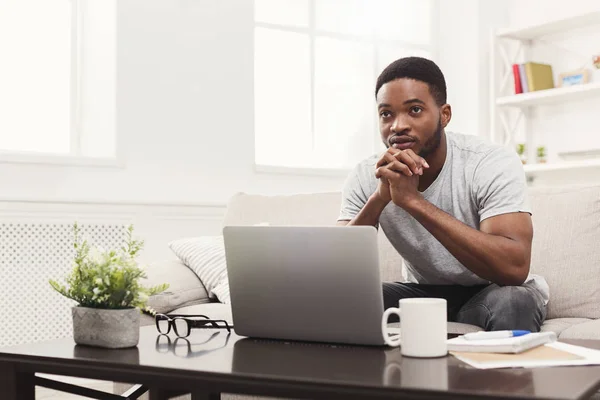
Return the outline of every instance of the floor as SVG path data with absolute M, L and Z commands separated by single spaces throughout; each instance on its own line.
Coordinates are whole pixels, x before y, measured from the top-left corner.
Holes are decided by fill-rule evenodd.
M 55 376 L 42 374 L 38 374 L 38 375 L 46 378 L 74 384 L 93 389 L 111 393 L 113 392 L 113 382 L 101 381 L 87 379 L 75 378 L 59 376 Z M 89 398 L 44 388 L 36 387 L 36 400 L 78 400 L 87 399 Z

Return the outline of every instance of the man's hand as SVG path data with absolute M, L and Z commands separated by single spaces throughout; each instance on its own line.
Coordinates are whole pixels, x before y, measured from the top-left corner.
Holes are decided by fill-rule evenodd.
M 391 201 L 398 206 L 404 208 L 412 201 L 421 199 L 422 197 L 418 190 L 420 175 L 415 174 L 411 176 L 407 176 L 394 170 L 384 167 L 377 168 L 376 175 L 378 178 L 388 180 Z
M 418 190 L 419 176 L 423 174 L 423 168 L 430 168 L 425 160 L 410 149 L 404 151 L 390 148 L 382 156 L 376 165 L 376 176 L 379 180 L 377 191 L 378 197 L 386 204 L 392 201 L 399 206 L 413 197 L 404 195 L 410 194 L 414 191 L 419 196 Z M 408 185 L 405 189 L 404 185 Z
M 394 170 L 407 176 L 419 175 L 423 175 L 423 168 L 429 168 L 429 166 L 425 159 L 417 155 L 412 149 L 404 150 L 400 150 L 392 148 L 389 148 L 380 158 L 376 165 L 376 169 L 385 166 L 390 169 Z

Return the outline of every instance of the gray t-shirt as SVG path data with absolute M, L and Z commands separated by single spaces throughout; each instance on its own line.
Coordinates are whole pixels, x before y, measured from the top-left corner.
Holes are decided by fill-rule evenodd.
M 422 194 L 427 201 L 469 226 L 479 230 L 481 221 L 497 215 L 516 212 L 531 212 L 527 194 L 527 185 L 521 162 L 517 154 L 500 145 L 491 144 L 478 137 L 447 132 L 447 154 L 445 163 L 438 177 Z M 390 202 L 381 215 L 378 223 L 390 242 L 404 259 L 408 281 L 423 284 L 474 285 L 491 283 L 479 277 L 464 266 L 428 231 L 406 211 Z M 351 220 L 356 216 L 377 188 L 378 182 L 375 176 L 375 167 L 380 155 L 374 155 L 359 163 L 350 174 L 344 186 L 341 210 L 338 220 Z M 549 296 L 549 287 L 542 277 L 530 274 L 525 284 L 535 286 L 547 303 Z

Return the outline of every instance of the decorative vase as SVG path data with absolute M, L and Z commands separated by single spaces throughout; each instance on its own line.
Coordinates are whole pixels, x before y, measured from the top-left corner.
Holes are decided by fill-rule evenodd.
M 139 339 L 140 317 L 140 312 L 137 308 L 117 309 L 101 309 L 76 306 L 72 308 L 73 324 L 73 333 L 74 339 L 77 344 L 116 349 L 119 348 L 125 348 L 137 346 Z

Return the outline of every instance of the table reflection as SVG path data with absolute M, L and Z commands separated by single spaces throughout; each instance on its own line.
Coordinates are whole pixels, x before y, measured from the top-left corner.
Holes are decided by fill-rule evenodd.
M 477 370 L 463 363 L 451 356 L 426 359 L 403 357 L 398 348 L 349 346 L 245 338 L 237 341 L 234 345 L 232 372 L 283 378 L 297 378 L 336 382 L 342 384 L 354 383 L 368 385 L 436 391 L 450 391 L 478 393 L 504 393 L 533 394 L 534 390 L 531 370 Z
M 482 393 L 508 393 L 523 395 L 531 395 L 535 393 L 535 389 L 533 380 L 532 369 L 493 369 L 481 370 L 467 365 L 453 358 L 453 365 L 448 368 L 449 389 L 453 390 L 474 391 Z
M 449 385 L 448 374 L 450 357 L 446 357 L 425 359 L 415 358 L 403 357 L 399 360 L 390 361 L 386 366 L 383 383 L 387 386 L 396 386 L 406 388 L 424 389 L 433 390 L 448 390 Z
M 346 380 L 350 379 L 381 384 L 386 366 L 386 358 L 399 353 L 398 349 L 388 349 L 300 342 L 292 341 L 281 341 L 246 338 L 238 341 L 234 344 L 232 372 L 257 374 L 284 377 L 298 377 L 328 380 Z
M 121 349 L 113 349 L 76 344 L 73 348 L 73 358 L 82 359 L 102 361 L 107 361 L 121 363 L 132 364 L 136 365 L 139 364 L 140 356 L 138 347 L 125 348 Z
M 172 353 L 179 357 L 188 358 L 198 357 L 223 348 L 227 347 L 232 333 L 218 332 L 214 332 L 207 338 L 203 340 L 191 339 L 194 341 L 191 341 L 187 338 L 182 338 L 178 337 L 172 340 L 169 335 L 161 334 L 157 335 L 155 343 L 155 348 L 158 353 Z M 211 346 L 207 346 L 210 342 Z

